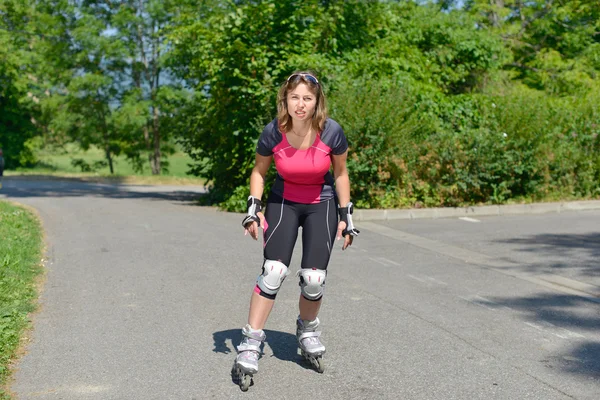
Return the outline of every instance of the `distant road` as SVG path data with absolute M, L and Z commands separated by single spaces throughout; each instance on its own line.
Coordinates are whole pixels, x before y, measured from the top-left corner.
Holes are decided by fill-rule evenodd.
M 343 253 L 338 245 L 332 257 L 322 312 L 323 340 L 327 347 L 325 374 L 315 373 L 296 353 L 294 331 L 299 289 L 293 274 L 286 280 L 268 325 L 267 343 L 254 386 L 245 394 L 232 382 L 229 372 L 247 315 L 248 301 L 262 262 L 261 244 L 242 235 L 241 216 L 196 205 L 203 187 L 123 186 L 70 181 L 5 180 L 0 197 L 32 206 L 39 211 L 47 236 L 46 278 L 28 349 L 17 367 L 12 389 L 20 399 L 306 399 L 310 398 L 349 399 L 600 399 L 600 210 L 538 215 L 425 220 L 359 221 L 360 234 L 353 247 Z M 299 267 L 300 245 L 290 267 L 294 273 Z

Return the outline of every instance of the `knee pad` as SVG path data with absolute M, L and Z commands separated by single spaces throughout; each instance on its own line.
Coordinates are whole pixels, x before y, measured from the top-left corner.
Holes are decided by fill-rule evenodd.
M 286 265 L 279 261 L 269 260 L 264 261 L 262 274 L 258 277 L 257 284 L 261 291 L 270 295 L 275 295 L 279 290 L 282 283 L 289 273 Z
M 302 269 L 298 271 L 298 275 L 300 278 L 301 293 L 306 299 L 315 301 L 320 299 L 323 294 L 323 289 L 325 282 L 326 275 L 326 271 L 313 268 L 314 269 Z

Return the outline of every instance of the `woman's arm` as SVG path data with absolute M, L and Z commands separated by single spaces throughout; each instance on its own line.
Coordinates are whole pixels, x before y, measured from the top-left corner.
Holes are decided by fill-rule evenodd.
M 347 151 L 340 155 L 332 155 L 332 160 L 335 184 L 337 196 L 339 201 L 340 207 L 345 207 L 350 201 L 350 183 L 347 169 L 346 164 L 347 156 L 348 152 Z
M 332 161 L 336 191 L 338 198 L 340 207 L 346 207 L 350 201 L 350 182 L 346 165 L 347 155 L 347 151 L 340 155 L 332 155 Z M 342 233 L 346 226 L 346 221 L 339 221 L 336 237 L 338 240 L 342 238 Z M 344 238 L 344 243 L 342 246 L 342 250 L 344 250 L 353 243 L 353 235 L 346 235 Z
M 273 156 L 262 156 L 257 153 L 256 155 L 255 164 L 251 173 L 250 180 L 250 195 L 259 199 L 261 199 L 263 194 L 264 188 L 264 182 L 266 174 L 267 173 L 273 158 Z

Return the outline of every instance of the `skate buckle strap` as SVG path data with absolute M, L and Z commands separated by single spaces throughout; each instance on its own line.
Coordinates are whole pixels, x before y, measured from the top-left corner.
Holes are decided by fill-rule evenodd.
M 266 336 L 263 331 L 256 331 L 252 332 L 244 330 L 242 330 L 242 335 L 247 338 L 250 339 L 260 342 L 264 342 L 266 340 Z
M 299 335 L 298 340 L 301 341 L 304 339 L 311 337 L 320 337 L 321 335 L 321 331 L 315 331 L 311 332 L 304 332 Z
M 248 343 L 241 343 L 241 344 L 237 346 L 237 348 L 238 352 L 249 351 L 254 351 L 260 353 L 261 353 L 260 346 L 260 345 Z

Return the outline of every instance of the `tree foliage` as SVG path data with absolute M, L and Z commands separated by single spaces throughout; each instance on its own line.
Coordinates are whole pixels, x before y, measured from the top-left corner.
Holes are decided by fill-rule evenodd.
M 36 15 L 29 1 L 1 0 L 0 5 L 0 146 L 3 150 L 7 168 L 30 164 L 33 160 L 32 155 L 27 146 L 27 141 L 35 135 L 36 97 L 29 91 L 35 83 L 34 66 L 38 60 L 34 51 L 36 44 L 35 32 L 30 22 Z
M 27 162 L 28 139 L 37 134 L 59 143 L 70 141 L 104 147 L 109 163 L 111 155 L 122 153 L 141 169 L 148 159 L 154 174 L 165 168 L 164 157 L 176 137 L 195 161 L 190 171 L 210 181 L 212 199 L 228 209 L 243 209 L 256 141 L 263 126 L 276 115 L 275 95 L 278 88 L 295 69 L 315 70 L 327 94 L 331 115 L 341 123 L 351 144 L 349 162 L 354 201 L 362 207 L 401 207 L 503 202 L 513 199 L 591 197 L 600 196 L 600 161 L 598 153 L 598 74 L 600 67 L 600 4 L 593 0 L 464 0 L 364 0 L 226 0 L 129 0 L 125 1 L 57 0 L 0 0 L 1 88 L 0 142 L 10 163 Z
M 196 19 L 191 15 L 182 15 L 180 26 L 172 32 L 172 39 L 176 46 L 173 63 L 182 67 L 178 70 L 182 78 L 194 83 L 195 97 L 181 118 L 182 138 L 189 153 L 198 163 L 193 171 L 208 178 L 213 184 L 213 194 L 217 200 L 224 200 L 236 188 L 246 183 L 252 163 L 257 134 L 275 114 L 275 95 L 278 87 L 294 69 L 308 67 L 319 69 L 329 66 L 328 60 L 343 50 L 342 46 L 354 46 L 360 42 L 358 36 L 363 35 L 362 31 L 343 31 L 340 26 L 351 20 L 354 25 L 365 18 L 360 14 L 361 2 L 328 1 L 326 5 L 316 1 L 252 1 L 233 4 L 209 16 L 206 20 Z M 313 55 L 305 60 L 304 55 Z
M 195 172 L 206 176 L 213 184 L 213 193 L 218 201 L 234 195 L 238 200 L 246 185 L 253 159 L 256 140 L 261 129 L 275 114 L 275 94 L 278 87 L 293 70 L 309 68 L 320 72 L 332 98 L 333 115 L 343 117 L 354 101 L 359 101 L 367 86 L 374 90 L 410 91 L 414 96 L 422 96 L 421 102 L 433 101 L 433 97 L 474 91 L 481 85 L 487 73 L 500 65 L 504 55 L 501 41 L 487 33 L 477 31 L 467 15 L 454 16 L 441 13 L 435 8 L 406 3 L 364 2 L 360 1 L 296 2 L 253 1 L 243 2 L 208 19 L 188 22 L 184 18 L 172 34 L 176 47 L 174 63 L 185 66 L 180 72 L 182 78 L 195 82 L 196 98 L 183 117 L 184 144 L 198 162 Z M 364 132 L 347 131 L 349 137 L 369 147 L 373 144 L 360 137 Z M 371 108 L 361 108 L 358 113 L 382 114 Z M 360 155 L 378 156 L 360 148 Z M 334 101 L 349 95 L 349 101 Z M 364 83 L 362 87 L 353 84 L 357 80 Z M 355 165 L 361 170 L 359 159 Z
M 136 169 L 143 169 L 146 158 L 153 173 L 158 174 L 169 166 L 163 156 L 173 152 L 170 119 L 185 96 L 181 82 L 175 81 L 163 67 L 168 56 L 169 44 L 165 38 L 165 32 L 177 11 L 176 3 L 150 0 L 110 1 L 105 2 L 87 1 L 62 1 L 40 0 L 36 5 L 47 21 L 53 21 L 56 26 L 52 36 L 40 35 L 45 45 L 38 51 L 45 61 L 44 67 L 38 69 L 41 116 L 40 129 L 48 140 L 59 144 L 75 140 L 84 150 L 93 145 L 104 150 L 112 173 L 114 155 L 125 154 Z
M 521 0 L 470 0 L 467 4 L 467 10 L 476 17 L 482 28 L 490 30 L 504 39 L 512 54 L 512 62 L 506 64 L 507 69 L 514 71 L 516 78 L 532 88 L 543 90 L 553 94 L 579 94 L 598 89 L 597 77 L 600 72 L 600 3 L 595 0 L 582 0 L 566 1 L 544 0 L 525 1 Z

